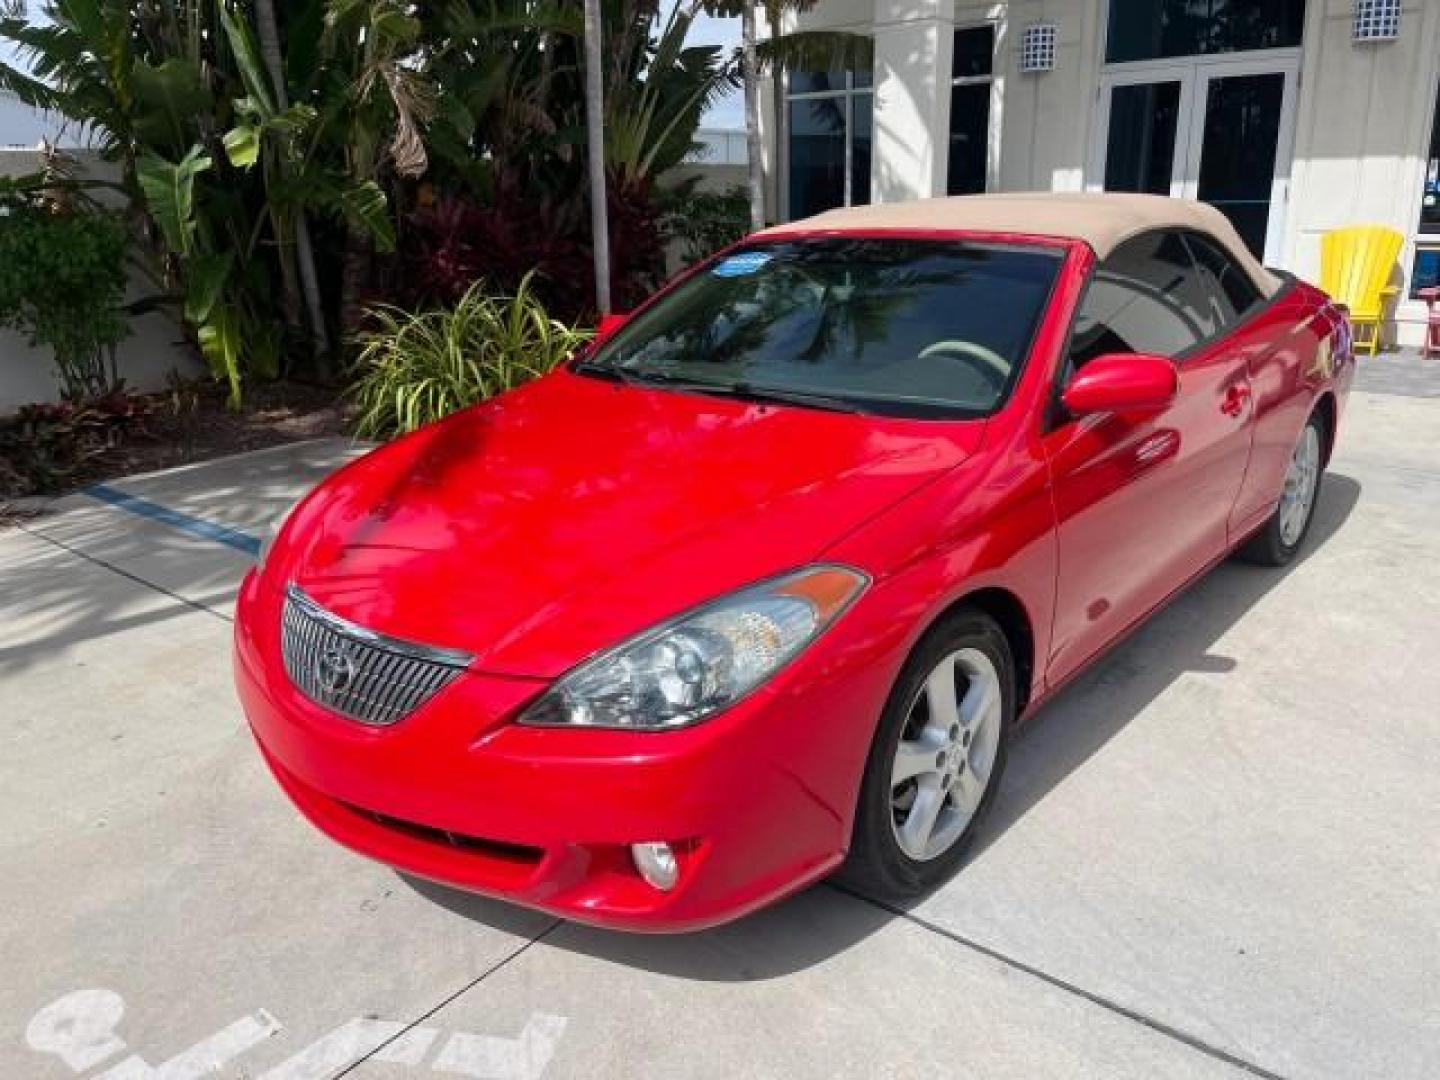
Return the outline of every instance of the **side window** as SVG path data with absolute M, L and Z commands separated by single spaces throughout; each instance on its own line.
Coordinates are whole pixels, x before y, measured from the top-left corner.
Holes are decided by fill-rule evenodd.
M 1073 370 L 1104 353 L 1149 352 L 1171 357 L 1179 354 L 1218 332 L 1219 324 L 1212 300 L 1180 235 L 1173 231 L 1156 231 L 1125 241 L 1095 268 L 1079 310 L 1071 340 L 1069 360 Z
M 1262 301 L 1262 295 L 1248 275 L 1220 245 L 1199 233 L 1186 232 L 1185 240 L 1199 266 L 1202 278 L 1214 297 L 1223 322 L 1227 325 L 1237 322 Z

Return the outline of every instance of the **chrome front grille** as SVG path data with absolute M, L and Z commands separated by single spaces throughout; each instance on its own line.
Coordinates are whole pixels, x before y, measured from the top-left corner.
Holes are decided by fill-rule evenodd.
M 290 585 L 283 609 L 281 642 L 284 665 L 292 682 L 306 697 L 317 704 L 366 725 L 388 726 L 412 713 L 460 675 L 472 658 L 469 653 L 426 646 L 391 638 L 359 626 L 326 611 L 295 586 Z

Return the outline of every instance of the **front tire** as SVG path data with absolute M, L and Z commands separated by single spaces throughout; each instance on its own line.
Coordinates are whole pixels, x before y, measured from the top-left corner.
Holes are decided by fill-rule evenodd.
M 895 901 L 910 898 L 943 882 L 957 870 L 994 797 L 1006 760 L 1006 745 L 1016 703 L 1014 664 L 1007 639 L 994 620 L 978 610 L 962 607 L 931 628 L 907 660 L 885 706 L 866 765 L 850 853 L 840 877 L 868 896 Z
M 1312 523 L 1324 468 L 1325 422 L 1318 410 L 1311 414 L 1297 441 L 1285 479 L 1278 505 L 1272 517 L 1240 550 L 1241 557 L 1257 564 L 1278 567 L 1290 563 L 1301 548 Z

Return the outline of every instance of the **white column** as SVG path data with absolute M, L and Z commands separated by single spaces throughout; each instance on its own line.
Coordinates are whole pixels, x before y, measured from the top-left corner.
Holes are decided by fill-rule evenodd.
M 875 63 L 874 137 L 872 201 L 892 202 L 943 195 L 946 187 L 946 140 L 949 122 L 949 88 L 952 57 L 953 3 L 940 0 L 874 0 Z
M 779 221 L 779 163 L 777 142 L 779 126 L 779 110 L 784 107 L 784 103 L 775 101 L 772 79 L 767 75 L 761 77 L 759 88 L 759 126 L 761 135 L 762 167 L 764 174 L 765 218 L 768 225 Z

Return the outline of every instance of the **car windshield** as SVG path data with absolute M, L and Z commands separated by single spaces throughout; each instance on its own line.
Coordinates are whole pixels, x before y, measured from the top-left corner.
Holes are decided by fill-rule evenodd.
M 720 257 L 643 311 L 575 366 L 582 373 L 724 395 L 886 415 L 920 417 L 977 417 L 993 413 L 1008 397 L 1028 352 L 1063 257 L 1060 249 L 954 240 L 823 238 L 758 243 Z

